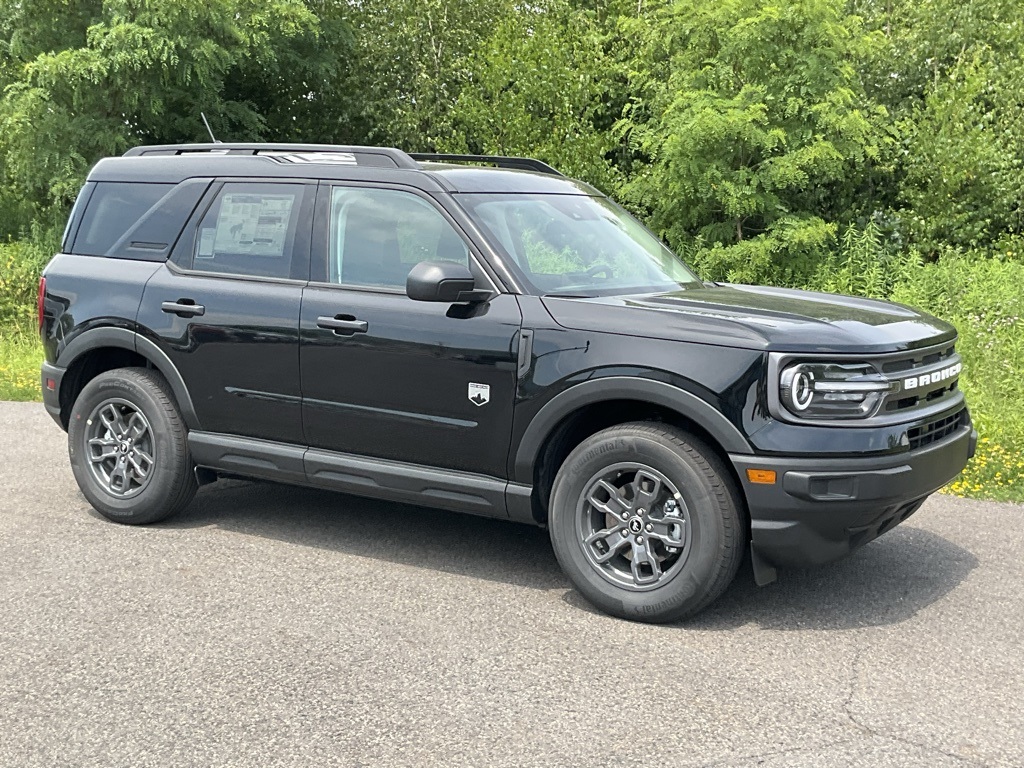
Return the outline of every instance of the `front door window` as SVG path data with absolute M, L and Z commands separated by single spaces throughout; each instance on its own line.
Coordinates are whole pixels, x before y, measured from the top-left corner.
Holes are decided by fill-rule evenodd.
M 407 277 L 413 266 L 422 261 L 450 260 L 468 265 L 469 258 L 466 244 L 448 221 L 429 203 L 410 193 L 387 189 L 339 188 L 332 190 L 330 220 L 331 224 L 328 266 L 330 282 L 344 285 L 404 289 Z

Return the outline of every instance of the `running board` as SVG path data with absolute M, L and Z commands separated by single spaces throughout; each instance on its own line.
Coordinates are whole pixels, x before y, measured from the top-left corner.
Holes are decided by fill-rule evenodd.
M 444 509 L 495 518 L 535 524 L 530 501 L 531 487 L 484 475 L 330 451 L 258 439 L 204 432 L 193 431 L 188 434 L 189 449 L 197 466 L 214 471 L 274 481 L 320 487 L 366 497 Z

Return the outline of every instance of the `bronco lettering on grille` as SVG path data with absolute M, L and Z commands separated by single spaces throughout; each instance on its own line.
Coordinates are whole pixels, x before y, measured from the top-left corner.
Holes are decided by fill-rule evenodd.
M 954 365 L 934 372 L 929 374 L 924 374 L 914 377 L 909 377 L 903 380 L 902 387 L 903 391 L 940 383 L 958 376 L 962 369 L 962 364 L 958 363 Z

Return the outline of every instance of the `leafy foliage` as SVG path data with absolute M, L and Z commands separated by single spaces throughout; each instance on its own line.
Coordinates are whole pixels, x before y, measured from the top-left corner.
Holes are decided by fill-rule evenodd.
M 275 133 L 303 135 L 305 131 L 288 129 L 291 118 L 310 112 L 320 85 L 336 74 L 337 61 L 319 46 L 320 20 L 299 0 L 178 0 L 172 4 L 155 0 L 107 0 L 76 13 L 66 13 L 61 48 L 48 48 L 55 38 L 37 26 L 50 23 L 44 13 L 53 3 L 48 0 L 25 0 L 7 21 L 9 51 L 22 68 L 12 69 L 0 111 L 4 176 L 19 189 L 24 199 L 41 208 L 51 205 L 67 208 L 77 192 L 86 169 L 99 157 L 121 153 L 128 147 L 143 143 L 193 141 L 205 135 L 199 112 L 205 110 L 224 138 L 260 139 L 271 134 L 271 119 L 277 122 Z
M 360 66 L 350 85 L 359 93 L 362 104 L 361 116 L 369 141 L 390 143 L 409 150 L 430 151 L 437 149 L 452 133 L 455 116 L 453 109 L 462 85 L 470 76 L 469 59 L 489 33 L 514 6 L 504 0 L 365 0 L 352 4 Z
M 907 253 L 895 249 L 892 243 L 886 241 L 883 231 L 874 221 L 870 221 L 863 227 L 849 225 L 841 236 L 837 247 L 818 263 L 817 269 L 808 283 L 808 287 L 824 292 L 871 297 L 888 297 L 896 286 L 913 280 L 921 265 L 920 256 L 914 251 Z
M 462 88 L 455 110 L 455 136 L 439 145 L 444 149 L 503 155 L 529 155 L 543 159 L 566 173 L 589 181 L 608 192 L 616 189 L 621 179 L 608 158 L 616 143 L 610 131 L 597 127 L 606 102 L 608 72 L 615 65 L 604 53 L 603 40 L 592 13 L 536 7 L 531 11 L 508 16 L 469 60 L 470 77 Z
M 46 258 L 40 250 L 20 241 L 0 245 L 0 325 L 10 325 L 32 321 L 35 311 L 35 293 L 40 273 Z
M 755 0 L 677 2 L 651 19 L 640 55 L 644 65 L 634 78 L 636 99 L 618 127 L 634 147 L 651 161 L 629 184 L 626 191 L 635 203 L 650 212 L 655 228 L 715 276 L 744 281 L 789 282 L 804 280 L 835 240 L 835 221 L 843 216 L 853 191 L 848 182 L 881 156 L 883 110 L 868 103 L 852 62 L 864 56 L 876 42 L 876 35 L 864 32 L 858 18 L 842 15 L 842 4 L 831 0 L 805 0 L 769 6 Z
M 138 144 L 206 140 L 202 110 L 221 139 L 390 144 L 409 149 L 534 155 L 624 201 L 707 277 L 887 297 L 924 307 L 957 323 L 967 367 L 964 379 L 983 438 L 980 456 L 955 489 L 972 494 L 1024 496 L 1019 453 L 1024 446 L 1020 289 L 1024 262 L 1024 37 L 1020 0 L 746 0 L 539 0 L 526 4 L 502 0 L 19 0 L 0 4 L 0 349 L 0 396 L 34 391 L 36 378 L 18 366 L 37 363 L 29 337 L 37 274 L 55 247 L 71 202 L 92 163 Z
M 0 400 L 32 401 L 40 398 L 40 382 L 39 371 L 43 356 L 42 349 L 30 323 L 24 323 L 13 326 L 0 325 Z
M 947 245 L 977 249 L 1024 231 L 1024 157 L 1019 150 L 1024 144 L 1024 126 L 1021 122 L 1021 106 L 1024 102 L 1024 66 L 1008 81 L 1003 79 L 997 67 L 980 55 L 956 64 L 951 71 L 930 85 L 923 104 L 903 126 L 908 153 L 906 171 L 901 190 L 905 208 L 903 212 L 908 239 L 934 257 Z

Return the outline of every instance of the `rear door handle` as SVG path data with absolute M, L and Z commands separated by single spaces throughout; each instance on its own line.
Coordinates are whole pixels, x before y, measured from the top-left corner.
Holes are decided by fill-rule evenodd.
M 200 316 L 205 313 L 205 307 L 196 303 L 190 299 L 180 299 L 176 301 L 166 301 L 161 304 L 161 310 L 166 313 L 174 314 L 180 317 L 187 317 Z
M 328 316 L 321 316 L 317 318 L 317 326 L 320 328 L 333 330 L 335 334 L 342 335 L 350 335 L 354 333 L 365 333 L 368 329 L 368 322 L 357 320 L 354 316 L 345 314 L 339 314 L 332 317 Z

